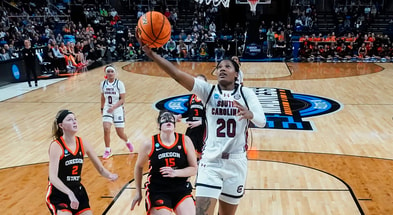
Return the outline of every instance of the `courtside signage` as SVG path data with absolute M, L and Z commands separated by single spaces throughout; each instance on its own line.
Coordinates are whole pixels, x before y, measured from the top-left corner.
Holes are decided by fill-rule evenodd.
M 293 93 L 290 90 L 277 88 L 252 88 L 256 94 L 265 112 L 266 120 L 267 120 L 265 128 L 276 129 L 303 130 L 314 130 L 312 123 L 309 121 L 305 120 L 305 118 L 324 115 L 339 111 L 343 107 L 340 103 L 331 99 L 317 96 Z M 184 114 L 187 110 L 186 102 L 187 103 L 191 94 L 188 95 L 184 95 L 167 98 L 155 103 L 155 107 L 159 110 L 166 109 L 178 114 Z M 250 127 L 256 127 L 251 122 Z
M 20 79 L 20 73 L 19 69 L 17 65 L 13 64 L 12 67 L 12 73 L 15 79 L 18 80 Z

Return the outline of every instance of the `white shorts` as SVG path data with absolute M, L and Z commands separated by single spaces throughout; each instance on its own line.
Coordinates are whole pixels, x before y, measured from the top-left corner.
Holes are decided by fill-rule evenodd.
M 109 122 L 113 123 L 116 128 L 124 128 L 124 108 L 122 107 L 118 107 L 111 113 L 106 112 L 108 111 L 109 107 L 105 107 L 103 110 L 103 114 L 102 119 L 103 122 Z
M 240 200 L 244 193 L 244 191 L 247 173 L 247 158 L 245 153 L 240 154 L 230 154 L 229 158 L 225 159 L 221 158 L 214 161 L 204 162 L 203 157 L 200 161 L 198 169 L 198 173 L 196 183 L 196 197 L 208 197 L 212 198 L 219 199 L 227 203 L 235 205 L 239 204 Z

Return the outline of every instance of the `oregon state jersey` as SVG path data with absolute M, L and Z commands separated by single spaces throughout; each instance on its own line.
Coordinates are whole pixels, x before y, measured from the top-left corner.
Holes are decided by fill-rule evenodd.
M 104 95 L 105 99 L 104 109 L 105 107 L 107 108 L 111 107 L 115 104 L 120 100 L 120 95 L 125 93 L 125 87 L 122 81 L 116 79 L 111 83 L 107 80 L 102 81 L 101 84 L 101 91 Z
M 192 92 L 196 94 L 201 98 L 205 105 L 207 126 L 207 135 L 205 139 L 205 144 L 203 152 L 202 159 L 210 160 L 223 157 L 223 153 L 238 154 L 245 152 L 246 142 L 247 137 L 246 134 L 248 127 L 249 121 L 245 119 L 239 120 L 240 116 L 237 116 L 238 110 L 234 105 L 234 101 L 236 101 L 245 107 L 249 108 L 254 117 L 252 121 L 258 126 L 260 125 L 264 126 L 265 122 L 264 113 L 256 95 L 255 94 L 252 89 L 236 84 L 234 90 L 221 90 L 219 85 L 213 85 L 197 79 L 194 79 L 194 84 Z
M 149 172 L 146 185 L 148 189 L 156 191 L 172 191 L 183 190 L 187 185 L 187 177 L 176 177 L 172 178 L 168 177 L 163 177 L 160 172 L 160 168 L 165 166 L 169 166 L 175 169 L 181 169 L 185 168 L 189 166 L 187 158 L 187 150 L 185 146 L 184 134 L 174 133 L 176 138 L 173 144 L 169 146 L 164 145 L 161 141 L 159 134 L 152 136 L 152 148 L 149 154 Z
M 205 116 L 205 111 L 204 106 L 201 100 L 194 94 L 192 95 L 191 95 L 188 106 L 189 110 L 187 113 L 188 113 L 186 120 L 187 121 L 202 121 L 203 125 L 204 124 Z
M 58 173 L 58 178 L 66 185 L 70 187 L 76 185 L 80 185 L 81 177 L 82 167 L 84 160 L 84 150 L 82 140 L 80 137 L 76 137 L 76 147 L 75 151 L 71 151 L 67 146 L 62 136 L 59 139 L 55 140 L 61 147 L 63 151 L 62 157 L 60 157 Z

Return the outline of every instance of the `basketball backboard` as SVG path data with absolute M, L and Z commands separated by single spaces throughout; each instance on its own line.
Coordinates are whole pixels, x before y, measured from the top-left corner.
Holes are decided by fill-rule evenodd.
M 205 4 L 209 5 L 211 4 L 215 6 L 223 5 L 225 7 L 229 7 L 229 4 L 231 0 L 193 0 L 201 4 L 205 3 Z M 255 4 L 271 4 L 271 0 L 257 0 L 258 2 Z M 236 4 L 250 4 L 249 0 L 235 0 L 236 2 Z M 252 0 L 252 2 L 255 2 L 256 0 Z
M 248 1 L 249 0 L 236 0 L 236 4 L 249 4 Z M 271 4 L 271 0 L 259 0 L 258 4 Z

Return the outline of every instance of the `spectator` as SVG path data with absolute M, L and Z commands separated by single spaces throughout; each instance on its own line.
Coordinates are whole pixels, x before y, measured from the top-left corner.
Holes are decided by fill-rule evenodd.
M 170 57 L 175 57 L 177 53 L 177 45 L 175 41 L 171 38 L 165 45 L 164 48 L 165 46 L 164 50 L 165 49 L 169 56 Z
M 266 35 L 267 37 L 267 55 L 268 57 L 272 57 L 273 51 L 273 46 L 275 42 L 275 40 L 274 33 L 272 28 L 269 28 L 269 29 Z

